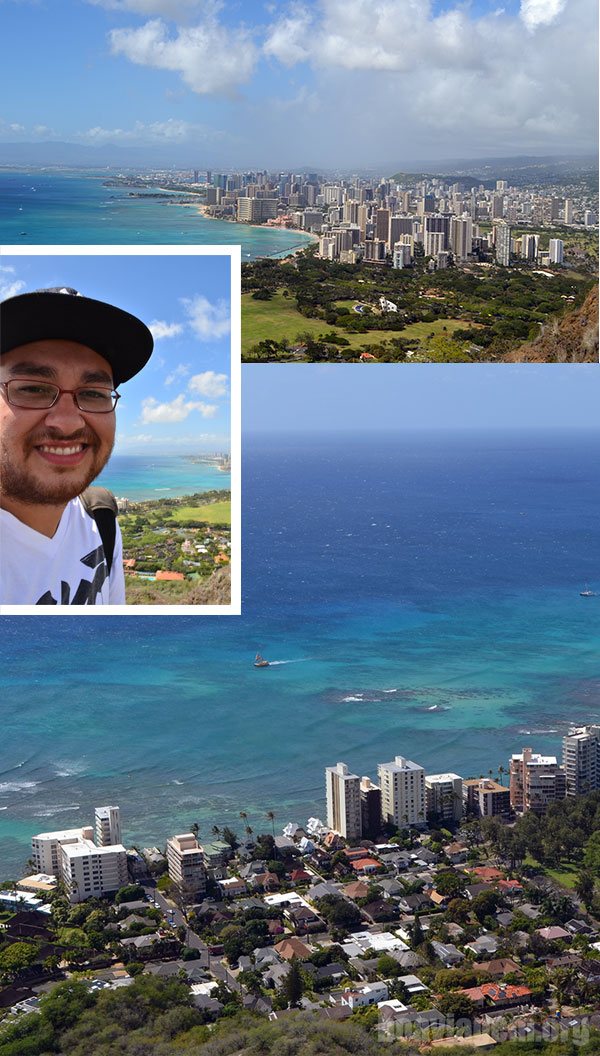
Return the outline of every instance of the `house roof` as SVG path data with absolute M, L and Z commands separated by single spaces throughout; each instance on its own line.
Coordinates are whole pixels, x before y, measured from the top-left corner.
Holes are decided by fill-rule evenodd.
M 300 959 L 305 959 L 309 957 L 311 952 L 308 946 L 295 936 L 290 937 L 282 940 L 273 947 L 278 954 L 286 960 L 290 960 L 296 957 Z

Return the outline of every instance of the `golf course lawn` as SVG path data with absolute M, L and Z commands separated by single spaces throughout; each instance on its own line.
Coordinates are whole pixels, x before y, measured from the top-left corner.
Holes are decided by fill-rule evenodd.
M 363 333 L 348 334 L 341 328 L 332 327 L 322 320 L 306 318 L 297 311 L 293 296 L 285 297 L 279 289 L 269 301 L 254 300 L 251 294 L 243 294 L 242 299 L 242 355 L 262 340 L 293 341 L 302 333 L 309 333 L 315 337 L 334 330 L 349 341 L 349 348 L 357 349 L 397 337 L 417 339 L 425 343 L 430 334 L 440 335 L 445 330 L 449 335 L 454 330 L 468 325 L 464 321 L 453 319 L 444 319 L 429 323 L 418 323 L 410 324 L 400 331 L 386 331 L 376 330 Z M 342 302 L 349 306 L 355 302 L 350 302 Z
M 230 501 L 222 501 L 194 507 L 184 506 L 178 506 L 172 510 L 170 520 L 183 524 L 192 521 L 202 521 L 213 524 L 231 524 L 231 505 Z

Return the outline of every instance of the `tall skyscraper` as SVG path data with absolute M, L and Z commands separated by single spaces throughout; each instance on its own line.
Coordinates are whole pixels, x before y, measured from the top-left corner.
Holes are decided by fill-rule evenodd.
M 392 762 L 378 764 L 378 774 L 382 797 L 382 817 L 384 821 L 391 823 L 400 828 L 407 825 L 421 825 L 425 823 L 426 813 L 425 790 L 425 772 L 422 766 L 401 756 L 396 756 Z
M 97 846 L 108 846 L 122 843 L 121 832 L 120 809 L 118 806 L 105 806 L 95 808 L 95 833 Z
M 456 259 L 465 261 L 472 250 L 473 228 L 473 223 L 471 217 L 452 217 L 450 227 L 450 236 L 449 245 Z
M 555 264 L 562 264 L 564 255 L 564 242 L 560 239 L 549 239 L 549 249 L 550 263 Z
M 372 840 L 376 840 L 381 831 L 381 789 L 367 777 L 363 776 L 360 782 L 361 821 L 362 835 Z
M 566 779 L 566 792 L 567 796 L 581 795 L 594 790 L 600 789 L 600 726 L 594 725 L 570 729 L 568 733 L 563 740 L 563 763 Z
M 539 248 L 539 235 L 524 233 L 521 240 L 522 244 L 521 256 L 526 260 L 535 261 L 537 257 Z
M 510 266 L 511 244 L 511 230 L 509 225 L 505 222 L 501 221 L 495 225 L 496 240 L 495 245 L 495 250 L 496 262 L 502 266 Z
M 327 822 L 328 826 L 332 831 L 349 840 L 360 838 L 362 833 L 361 816 L 360 779 L 357 775 L 350 773 L 348 767 L 345 763 L 339 762 L 333 767 L 328 767 L 325 772 L 326 782 Z
M 564 199 L 564 223 L 569 225 L 573 223 L 573 202 L 569 199 Z

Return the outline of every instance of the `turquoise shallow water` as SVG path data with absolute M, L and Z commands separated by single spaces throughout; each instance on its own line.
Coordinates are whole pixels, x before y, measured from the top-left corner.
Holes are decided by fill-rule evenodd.
M 99 483 L 113 491 L 115 495 L 133 500 L 145 500 L 163 498 L 173 498 L 211 490 L 231 490 L 231 474 L 221 471 L 216 467 L 192 461 L 180 456 L 164 457 L 125 456 L 113 455 L 106 468 L 98 479 Z
M 62 172 L 33 170 L 0 170 L 0 242 L 9 245 L 89 245 L 103 244 L 242 245 L 242 259 L 254 259 L 261 256 L 279 257 L 310 244 L 309 237 L 299 232 L 273 229 L 207 219 L 199 215 L 196 208 L 174 203 L 171 195 L 165 194 L 160 200 L 152 197 L 132 198 L 128 188 L 103 186 L 109 173 Z
M 600 591 L 600 466 L 596 433 L 567 437 L 383 438 L 358 444 L 338 437 L 249 446 L 244 467 L 244 613 L 243 617 L 4 618 L 0 652 L 3 674 L 0 821 L 1 874 L 7 877 L 24 861 L 32 833 L 84 822 L 99 802 L 120 803 L 128 842 L 158 842 L 198 821 L 205 836 L 214 822 L 240 828 L 239 810 L 248 811 L 253 827 L 269 827 L 264 812 L 274 809 L 278 824 L 324 813 L 323 768 L 342 758 L 359 773 L 375 776 L 377 763 L 405 753 L 433 772 L 450 769 L 467 776 L 494 771 L 525 744 L 556 754 L 569 722 L 600 721 L 600 600 L 578 596 L 585 582 Z M 251 664 L 258 649 L 274 663 L 258 671 Z

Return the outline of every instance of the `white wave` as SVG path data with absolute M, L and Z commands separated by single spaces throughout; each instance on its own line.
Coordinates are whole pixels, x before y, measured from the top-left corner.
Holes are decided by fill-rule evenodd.
M 24 781 L 20 782 L 4 782 L 0 783 L 0 794 L 5 793 L 18 792 L 22 791 L 26 792 L 30 792 L 39 785 L 39 782 L 33 781 Z
M 364 695 L 357 696 L 349 696 L 342 698 L 342 702 L 364 702 Z
M 388 694 L 393 694 L 398 692 L 398 690 L 396 689 L 385 689 L 381 692 Z
M 63 812 L 75 812 L 80 810 L 79 804 L 70 804 L 72 805 L 60 806 L 51 806 L 34 812 L 33 817 L 50 817 Z
M 172 783 L 176 785 L 182 785 L 185 783 L 182 781 L 174 778 Z
M 84 765 L 81 763 L 74 763 L 67 762 L 63 763 L 59 763 L 58 767 L 55 771 L 55 776 L 60 777 L 69 777 L 81 774 L 84 770 Z

